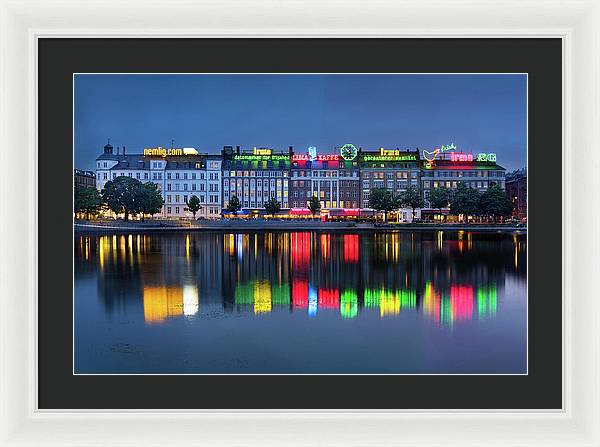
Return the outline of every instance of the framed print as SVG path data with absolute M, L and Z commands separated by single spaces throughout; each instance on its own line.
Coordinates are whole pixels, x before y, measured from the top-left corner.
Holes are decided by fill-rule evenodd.
M 241 7 L 229 18 L 222 7 L 175 4 L 163 18 L 171 27 L 179 19 L 182 27 L 202 14 L 226 25 L 221 31 L 146 33 L 162 17 L 153 6 L 138 13 L 143 29 L 122 33 L 45 30 L 53 13 L 43 7 L 30 15 L 22 4 L 3 7 L 2 58 L 16 69 L 2 73 L 4 132 L 9 150 L 4 151 L 6 166 L 23 166 L 27 175 L 17 181 L 17 169 L 8 169 L 2 189 L 7 211 L 3 264 L 3 364 L 15 366 L 2 375 L 2 438 L 7 445 L 45 443 L 281 445 L 388 444 L 501 444 L 598 445 L 597 307 L 590 284 L 599 261 L 593 202 L 597 179 L 581 171 L 595 160 L 582 154 L 597 134 L 598 66 L 592 60 L 598 14 L 593 4 L 539 8 L 555 19 L 556 29 L 538 23 L 520 5 L 505 32 L 473 33 L 477 20 L 496 30 L 488 15 L 492 6 L 432 11 L 431 6 L 384 4 L 394 18 L 410 11 L 416 23 L 460 16 L 455 33 L 399 33 L 405 18 L 393 24 L 380 13 L 359 25 L 357 12 L 340 12 L 354 31 L 345 33 L 326 18 L 334 4 L 315 5 L 323 33 L 278 33 L 258 19 L 247 33 L 239 34 L 239 16 L 267 11 L 273 21 L 297 15 L 300 27 L 309 16 L 291 4 L 271 12 L 267 1 Z M 71 12 L 92 27 L 88 12 L 78 6 Z M 130 14 L 132 5 L 117 5 L 115 11 Z M 16 67 L 26 68 L 29 78 L 18 77 Z M 497 23 L 509 23 L 503 12 Z

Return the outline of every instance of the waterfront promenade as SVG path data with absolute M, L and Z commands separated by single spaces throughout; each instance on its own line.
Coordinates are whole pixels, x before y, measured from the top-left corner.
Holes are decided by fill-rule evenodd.
M 75 221 L 74 227 L 76 232 L 97 232 L 134 231 L 138 232 L 187 231 L 232 232 L 243 231 L 324 231 L 353 232 L 362 231 L 369 232 L 384 231 L 430 231 L 434 230 L 453 231 L 500 232 L 516 232 L 527 233 L 527 227 L 510 224 L 436 224 L 420 223 L 416 224 L 404 223 L 389 223 L 385 224 L 342 222 L 327 222 L 304 220 L 269 220 L 251 219 L 253 220 L 173 221 L 158 220 L 140 221 Z

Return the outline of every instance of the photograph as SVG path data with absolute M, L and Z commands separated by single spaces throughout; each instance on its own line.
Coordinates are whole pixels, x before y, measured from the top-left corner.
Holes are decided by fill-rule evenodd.
M 528 146 L 528 73 L 73 73 L 73 375 L 528 375 L 527 190 Z

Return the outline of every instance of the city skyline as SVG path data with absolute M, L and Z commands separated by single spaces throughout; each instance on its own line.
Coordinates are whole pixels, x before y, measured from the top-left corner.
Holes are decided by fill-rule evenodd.
M 195 147 L 199 152 L 218 154 L 224 145 L 240 146 L 244 149 L 263 146 L 285 151 L 291 145 L 297 153 L 304 153 L 309 146 L 316 146 L 321 153 L 332 153 L 335 147 L 349 142 L 368 151 L 382 147 L 425 150 L 451 142 L 466 152 L 497 152 L 499 164 L 510 171 L 526 166 L 527 105 L 526 100 L 526 75 L 208 75 L 75 75 L 75 167 L 82 169 L 93 169 L 95 160 L 109 137 L 114 148 L 126 146 L 128 154 L 141 153 L 144 147 L 170 147 L 173 138 L 176 147 Z

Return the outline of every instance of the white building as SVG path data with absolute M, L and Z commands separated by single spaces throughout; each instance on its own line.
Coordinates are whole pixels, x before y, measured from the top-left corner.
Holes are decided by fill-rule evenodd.
M 109 180 L 113 180 L 120 176 L 126 176 L 137 179 L 144 183 L 149 181 L 158 185 L 164 200 L 164 205 L 160 214 L 154 215 L 169 218 L 194 217 L 187 207 L 188 200 L 194 195 L 199 198 L 201 208 L 196 214 L 196 218 L 201 217 L 212 219 L 220 219 L 221 211 L 221 155 L 198 154 L 195 149 L 187 148 L 145 148 L 143 154 L 126 154 L 124 146 L 121 154 L 118 149 L 115 154 L 110 142 L 104 147 L 104 151 L 96 160 L 96 179 L 98 191 L 102 191 Z

